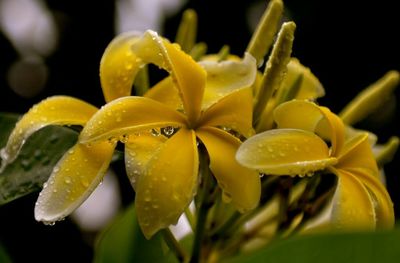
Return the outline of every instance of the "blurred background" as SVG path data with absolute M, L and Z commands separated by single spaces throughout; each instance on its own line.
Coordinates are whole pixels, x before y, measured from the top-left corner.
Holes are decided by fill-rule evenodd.
M 267 1 L 253 0 L 230 1 L 226 0 L 101 0 L 85 4 L 81 1 L 53 0 L 0 0 L 0 112 L 24 113 L 34 104 L 49 96 L 62 94 L 77 97 L 98 106 L 104 103 L 100 87 L 98 72 L 99 64 L 104 49 L 116 34 L 124 31 L 153 29 L 173 41 L 183 11 L 187 8 L 196 9 L 199 18 L 198 41 L 207 42 L 209 53 L 216 53 L 225 43 L 230 46 L 231 52 L 239 55 L 243 53 L 258 20 L 267 5 Z M 326 97 L 319 101 L 337 113 L 362 89 L 378 79 L 390 69 L 399 70 L 399 13 L 395 6 L 395 0 L 367 1 L 348 1 L 286 0 L 285 20 L 294 20 L 297 25 L 293 53 L 305 65 L 311 68 L 326 89 Z M 106 199 L 99 204 L 93 201 L 99 212 L 112 209 L 96 226 L 87 226 L 83 235 L 78 225 L 85 227 L 85 223 L 95 220 L 83 212 L 74 214 L 75 221 L 68 219 L 51 227 L 35 222 L 32 214 L 37 193 L 25 197 L 0 207 L 0 242 L 15 262 L 24 262 L 28 255 L 31 262 L 90 262 L 92 258 L 93 233 L 106 224 L 117 210 L 133 201 L 133 193 L 123 171 L 117 171 L 117 176 L 109 176 L 111 190 L 106 190 Z M 398 124 L 400 107 L 395 107 L 396 101 L 392 100 L 375 115 L 360 124 L 359 128 L 367 128 L 378 134 L 380 142 L 384 142 L 392 135 L 400 135 Z M 386 167 L 388 189 L 395 203 L 396 215 L 400 219 L 400 178 L 398 174 L 400 158 L 398 153 L 394 161 Z M 54 254 L 60 255 L 58 259 L 52 258 Z M 398 89 L 395 98 L 400 99 Z

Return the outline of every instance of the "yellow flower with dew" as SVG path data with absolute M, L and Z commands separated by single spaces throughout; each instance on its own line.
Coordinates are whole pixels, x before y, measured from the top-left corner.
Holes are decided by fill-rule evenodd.
M 367 133 L 358 132 L 352 137 L 345 138 L 345 127 L 341 119 L 326 107 L 318 106 L 310 101 L 294 100 L 282 104 L 275 109 L 274 116 L 278 129 L 270 130 L 252 137 L 242 144 L 236 155 L 238 161 L 244 166 L 269 175 L 312 176 L 316 171 L 321 171 L 335 174 L 338 179 L 331 215 L 331 223 L 334 228 L 347 230 L 360 229 L 391 228 L 394 223 L 394 214 L 391 199 L 385 188 L 379 179 L 379 171 L 369 143 Z M 329 142 L 330 146 L 325 141 Z
M 199 182 L 199 161 L 198 142 L 203 143 L 210 159 L 210 168 L 223 192 L 223 196 L 242 212 L 257 207 L 260 194 L 260 181 L 258 173 L 239 165 L 234 156 L 241 141 L 228 131 L 233 130 L 246 137 L 253 134 L 252 123 L 252 96 L 250 88 L 255 78 L 255 60 L 249 55 L 245 55 L 244 62 L 246 66 L 238 67 L 240 62 L 227 61 L 219 63 L 208 61 L 198 64 L 175 45 L 159 37 L 156 33 L 149 31 L 131 47 L 145 63 L 153 63 L 169 72 L 170 76 L 151 89 L 145 97 L 128 96 L 113 100 L 96 113 L 82 131 L 80 138 L 81 143 L 92 143 L 117 140 L 122 137 L 126 145 L 125 150 L 127 172 L 136 190 L 136 198 L 135 202 L 139 223 L 146 237 L 150 237 L 159 230 L 177 222 L 179 217 L 192 200 Z M 117 44 L 108 50 L 110 56 L 120 51 Z M 175 96 L 165 96 L 160 94 L 176 94 L 172 89 L 177 89 L 179 102 Z
M 50 223 L 64 218 L 82 203 L 101 181 L 108 166 L 118 139 L 126 144 L 126 166 L 128 175 L 137 193 L 136 203 L 139 221 L 146 236 L 150 237 L 158 230 L 176 222 L 182 212 L 189 204 L 197 190 L 199 161 L 196 136 L 204 144 L 210 157 L 211 169 L 217 179 L 227 201 L 231 200 L 238 209 L 244 211 L 253 208 L 257 205 L 260 193 L 260 181 L 257 173 L 241 166 L 236 162 L 234 155 L 241 142 L 229 132 L 234 131 L 246 137 L 254 133 L 251 124 L 252 97 L 250 87 L 254 81 L 256 69 L 254 60 L 249 54 L 242 60 L 221 62 L 205 61 L 198 64 L 177 46 L 160 37 L 155 32 L 149 31 L 141 35 L 134 33 L 126 33 L 119 36 L 109 45 L 101 61 L 100 74 L 103 92 L 108 104 L 100 110 L 82 101 L 65 96 L 53 97 L 43 101 L 34 107 L 19 121 L 2 153 L 6 164 L 13 160 L 26 139 L 35 131 L 47 125 L 80 125 L 84 127 L 76 145 L 69 150 L 57 164 L 39 196 L 35 209 L 35 218 L 39 221 Z M 158 83 L 142 97 L 129 97 L 135 77 L 140 69 L 147 63 L 153 63 L 169 72 L 170 76 Z

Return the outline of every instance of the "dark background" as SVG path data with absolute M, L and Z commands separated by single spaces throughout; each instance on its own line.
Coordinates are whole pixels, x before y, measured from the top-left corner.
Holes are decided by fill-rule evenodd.
M 288 17 L 297 23 L 293 56 L 297 57 L 317 75 L 326 89 L 326 97 L 319 102 L 328 106 L 335 112 L 339 112 L 342 107 L 363 88 L 375 81 L 390 69 L 399 70 L 399 11 L 395 7 L 395 0 L 367 1 L 320 1 L 316 0 L 285 1 Z M 18 55 L 6 38 L 0 32 L 0 111 L 24 113 L 35 103 L 51 95 L 65 94 L 77 97 L 99 106 L 103 105 L 103 100 L 98 77 L 99 62 L 104 49 L 114 36 L 114 1 L 95 1 L 94 5 L 84 6 L 81 1 L 47 0 L 47 4 L 56 16 L 61 36 L 57 50 L 46 60 L 50 73 L 45 89 L 36 96 L 28 99 L 19 96 L 9 89 L 5 76 L 9 67 Z M 5 247 L 15 262 L 24 262 L 28 255 L 31 262 L 90 262 L 92 254 L 90 245 L 84 241 L 75 225 L 68 220 L 60 223 L 53 227 L 44 226 L 34 221 L 33 214 L 34 203 L 37 197 L 37 193 L 0 207 L 0 241 Z M 246 11 L 255 1 L 226 1 L 194 0 L 187 3 L 183 9 L 190 6 L 197 11 L 199 16 L 198 40 L 207 42 L 210 52 L 216 52 L 225 44 L 229 44 L 232 52 L 241 55 L 245 49 L 252 32 L 246 20 Z M 378 134 L 380 142 L 384 142 L 392 135 L 399 135 L 399 107 L 389 115 L 386 108 L 382 108 L 375 119 L 362 123 L 360 127 L 367 127 Z M 397 153 L 394 161 L 386 167 L 388 188 L 394 202 L 397 218 L 400 217 L 400 179 L 398 172 L 400 159 Z M 165 19 L 164 36 L 173 40 L 182 10 L 176 14 Z M 399 102 L 399 91 L 395 91 L 396 97 Z M 57 258 L 51 257 L 53 253 L 58 254 Z M 126 190 L 128 194 L 132 194 L 132 190 Z M 125 197 L 127 203 L 131 197 Z

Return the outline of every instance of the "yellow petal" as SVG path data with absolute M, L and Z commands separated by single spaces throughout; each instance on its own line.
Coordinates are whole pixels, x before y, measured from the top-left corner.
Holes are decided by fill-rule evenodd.
M 342 121 L 326 107 L 321 107 L 311 102 L 303 100 L 293 100 L 288 102 L 280 104 L 274 111 L 274 118 L 279 128 L 290 128 L 301 129 L 317 133 L 322 138 L 330 140 L 332 145 L 331 156 L 335 156 L 341 149 L 344 143 L 344 125 Z
M 149 130 L 153 128 L 171 126 L 178 127 L 185 126 L 186 120 L 184 115 L 159 102 L 143 97 L 132 97 L 125 97 L 114 100 L 101 108 L 90 120 L 81 132 L 80 139 L 81 142 L 86 142 L 100 140 L 117 140 L 123 136 L 136 132 Z
M 246 167 L 257 170 L 266 174 L 283 175 L 310 175 L 314 172 L 335 164 L 337 162 L 336 158 L 330 158 L 328 147 L 323 140 L 313 133 L 304 130 L 288 129 L 274 129 L 256 135 L 251 137 L 242 144 L 237 152 L 236 157 L 240 164 Z
M 131 95 L 131 91 L 134 79 L 140 68 L 144 63 L 137 54 L 134 53 L 131 48 L 133 43 L 137 42 L 140 38 L 140 34 L 136 32 L 127 32 L 118 36 L 109 44 L 104 53 L 100 65 L 100 77 L 103 93 L 106 101 L 109 102 L 117 98 Z
M 363 170 L 363 173 L 370 174 L 376 178 L 380 177 L 379 176 L 379 172 L 377 164 L 370 145 L 368 140 L 368 136 L 368 133 L 359 134 L 347 141 L 338 157 L 339 161 L 335 168 L 346 170 L 351 169 Z
M 292 57 L 287 66 L 288 67 L 288 71 L 286 76 L 279 91 L 280 93 L 291 87 L 295 82 L 299 76 L 303 76 L 299 90 L 296 95 L 296 99 L 315 99 L 324 96 L 325 92 L 322 85 L 312 72 L 306 67 L 301 64 L 298 59 Z
M 210 157 L 210 168 L 223 192 L 224 200 L 229 201 L 231 200 L 233 204 L 241 213 L 254 208 L 258 205 L 261 190 L 260 179 L 258 173 L 242 166 L 235 160 L 235 154 L 241 142 L 236 138 L 228 133 L 213 127 L 203 127 L 196 131 L 196 134 L 204 144 Z
M 68 151 L 56 165 L 50 177 L 43 188 L 36 203 L 35 210 L 35 220 L 47 223 L 51 223 L 62 219 L 67 216 L 75 209 L 80 206 L 98 185 L 101 181 L 108 167 L 111 160 L 115 145 L 106 142 L 93 144 L 89 146 L 82 144 L 77 144 Z
M 146 238 L 150 238 L 159 230 L 167 227 L 172 224 L 175 224 L 184 210 L 190 203 L 196 190 L 198 182 L 198 155 L 195 134 L 192 130 L 182 128 L 158 149 L 152 158 L 148 163 L 145 173 L 141 175 L 137 183 L 137 189 L 135 202 L 139 224 Z
M 245 88 L 235 92 L 223 98 L 209 108 L 203 113 L 199 126 L 217 126 L 229 128 L 241 133 L 243 136 L 248 137 L 255 133 L 254 132 L 252 126 L 252 109 L 253 105 L 252 100 L 252 92 L 249 88 Z
M 179 110 L 183 110 L 183 106 L 179 94 L 177 87 L 175 86 L 172 78 L 171 77 L 167 77 L 158 83 L 146 92 L 144 96 L 160 102 L 169 106 L 174 109 Z
M 367 189 L 359 179 L 351 173 L 338 169 L 331 169 L 338 177 L 338 184 L 333 201 L 332 218 L 334 228 L 345 231 L 364 230 L 374 230 L 376 225 L 374 205 L 373 201 Z
M 210 60 L 206 60 L 199 63 L 207 72 L 207 79 L 202 106 L 203 110 L 209 107 L 225 96 L 240 89 L 249 87 L 254 83 L 257 71 L 255 59 L 247 52 L 242 60 L 227 60 L 220 62 L 215 62 Z
M 195 123 L 200 115 L 201 105 L 205 86 L 206 74 L 204 70 L 188 55 L 181 50 L 177 44 L 172 44 L 158 36 L 154 31 L 147 31 L 139 41 L 132 46 L 134 52 L 139 55 L 144 62 L 149 63 L 153 63 L 166 70 L 170 73 L 179 91 L 183 104 L 186 113 L 190 122 Z
M 367 189 L 370 196 L 373 201 L 375 212 L 376 220 L 376 224 L 377 228 L 390 229 L 394 226 L 394 222 L 395 218 L 394 213 L 393 204 L 389 195 L 386 189 L 383 185 L 380 180 L 373 175 L 369 174 L 364 171 L 359 171 L 348 170 L 362 182 Z
M 165 141 L 166 143 L 167 137 L 163 136 L 157 128 L 149 132 L 144 132 L 139 135 L 131 135 L 127 143 L 125 143 L 125 161 L 126 171 L 132 185 L 136 190 L 136 183 L 141 175 L 145 172 L 148 163 L 162 145 Z
M 19 151 L 29 136 L 38 130 L 48 125 L 84 125 L 97 110 L 97 108 L 81 100 L 65 96 L 55 96 L 46 99 L 31 108 L 17 123 L 9 138 L 6 146 L 1 151 L 1 156 L 3 160 L 2 164 L 3 166 L 11 162 L 16 158 Z

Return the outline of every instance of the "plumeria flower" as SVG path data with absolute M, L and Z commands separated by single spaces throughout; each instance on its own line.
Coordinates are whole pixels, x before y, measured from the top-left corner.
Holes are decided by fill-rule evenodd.
M 278 129 L 270 130 L 252 137 L 242 144 L 237 153 L 237 159 L 243 166 L 271 175 L 312 176 L 316 171 L 336 174 L 338 180 L 331 215 L 332 227 L 347 230 L 360 229 L 391 228 L 394 223 L 394 214 L 391 200 L 385 188 L 379 180 L 379 171 L 368 140 L 368 133 L 356 133 L 353 137 L 345 138 L 345 127 L 341 119 L 326 107 L 318 106 L 310 101 L 294 100 L 282 104 L 275 109 L 274 116 Z
M 223 192 L 226 201 L 231 201 L 239 211 L 246 211 L 257 206 L 260 195 L 260 181 L 258 173 L 239 165 L 235 159 L 235 153 L 242 142 L 229 132 L 233 130 L 246 137 L 253 135 L 252 122 L 252 95 L 250 87 L 255 77 L 255 60 L 248 54 L 244 59 L 245 66 L 230 61 L 218 63 L 208 61 L 198 64 L 177 46 L 159 37 L 155 32 L 149 31 L 131 47 L 133 52 L 138 55 L 141 63 L 152 63 L 166 70 L 171 75 L 153 88 L 144 97 L 128 96 L 111 101 L 95 114 L 82 131 L 80 138 L 80 143 L 92 143 L 112 141 L 122 138 L 126 145 L 125 150 L 127 172 L 136 191 L 135 204 L 139 223 L 146 237 L 150 237 L 159 230 L 177 222 L 179 217 L 188 206 L 196 192 L 199 180 L 199 159 L 198 142 L 204 144 L 210 159 L 210 168 Z M 110 57 L 116 52 L 124 52 L 119 48 L 130 39 L 120 39 L 107 51 Z M 119 90 L 109 89 L 110 98 Z M 113 82 L 114 74 L 109 74 L 108 82 Z M 126 86 L 119 91 L 130 88 Z M 115 72 L 120 71 L 114 67 Z
M 100 74 L 104 96 L 109 103 L 99 111 L 96 107 L 74 98 L 62 96 L 49 98 L 36 105 L 19 121 L 2 153 L 6 164 L 12 161 L 27 138 L 35 131 L 47 125 L 79 125 L 84 126 L 77 143 L 59 161 L 39 196 L 35 209 L 35 220 L 51 223 L 64 218 L 79 206 L 100 183 L 109 164 L 118 140 L 126 144 L 126 166 L 128 175 L 136 191 L 136 208 L 140 224 L 146 236 L 151 237 L 155 232 L 176 222 L 195 194 L 199 180 L 198 139 L 204 144 L 210 159 L 210 168 L 223 192 L 226 201 L 231 201 L 242 212 L 257 206 L 260 193 L 260 180 L 257 172 L 240 166 L 233 156 L 242 141 L 230 133 L 234 131 L 245 137 L 252 135 L 252 96 L 250 87 L 254 81 L 256 69 L 254 59 L 248 54 L 243 60 L 219 62 L 207 61 L 198 64 L 175 44 L 170 43 L 150 30 L 146 34 L 126 33 L 116 38 L 107 49 L 101 61 Z M 130 96 L 133 81 L 140 68 L 149 63 L 153 63 L 169 72 L 170 76 L 159 83 L 142 97 Z

